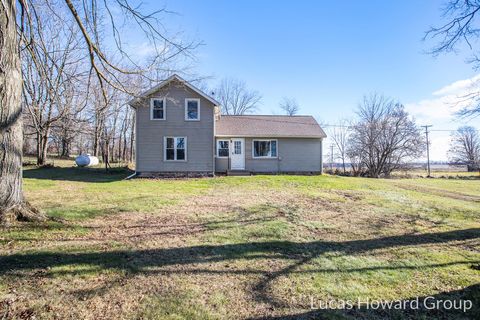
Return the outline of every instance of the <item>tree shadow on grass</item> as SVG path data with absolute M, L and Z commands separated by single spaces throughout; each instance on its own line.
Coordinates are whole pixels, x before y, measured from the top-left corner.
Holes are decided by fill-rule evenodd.
M 416 269 L 438 267 L 459 264 L 479 264 L 480 261 L 459 261 L 442 264 L 434 264 L 419 266 L 384 266 L 338 270 L 334 269 L 302 269 L 301 267 L 324 254 L 331 252 L 347 254 L 360 254 L 381 249 L 396 248 L 404 246 L 418 246 L 447 243 L 453 241 L 461 241 L 474 240 L 480 238 L 480 227 L 462 230 L 423 234 L 411 234 L 363 240 L 356 240 L 340 242 L 317 241 L 302 243 L 287 241 L 279 241 L 257 242 L 221 245 L 205 245 L 186 247 L 159 249 L 133 250 L 122 250 L 103 252 L 80 252 L 76 253 L 66 252 L 45 252 L 5 255 L 0 256 L 0 275 L 6 274 L 21 277 L 26 275 L 21 271 L 59 267 L 66 267 L 77 264 L 88 265 L 93 268 L 114 269 L 134 274 L 140 273 L 147 274 L 157 273 L 167 274 L 172 273 L 233 274 L 253 274 L 258 275 L 259 279 L 252 289 L 252 295 L 254 300 L 279 308 L 286 307 L 283 303 L 271 295 L 273 282 L 280 277 L 298 273 L 345 272 L 354 272 L 374 270 Z M 246 269 L 240 270 L 227 268 L 219 270 L 210 270 L 207 265 L 217 262 L 237 260 L 238 259 L 255 261 L 261 259 L 292 261 L 289 265 L 276 271 L 266 270 Z M 67 268 L 62 268 L 55 273 L 77 274 L 82 272 Z M 307 313 L 304 318 L 309 320 L 311 315 Z M 298 315 L 300 319 L 304 315 Z
M 39 179 L 58 180 L 67 181 L 90 182 L 111 182 L 125 179 L 134 172 L 126 167 L 112 168 L 107 172 L 104 168 L 72 167 L 46 167 L 42 168 L 27 169 L 23 171 L 23 177 L 31 179 Z

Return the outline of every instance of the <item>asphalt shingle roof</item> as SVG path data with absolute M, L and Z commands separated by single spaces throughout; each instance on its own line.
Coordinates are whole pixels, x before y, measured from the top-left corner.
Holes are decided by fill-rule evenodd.
M 286 137 L 325 138 L 326 134 L 312 116 L 290 116 L 268 115 L 242 115 L 238 116 L 222 115 L 216 123 L 216 136 L 247 137 Z

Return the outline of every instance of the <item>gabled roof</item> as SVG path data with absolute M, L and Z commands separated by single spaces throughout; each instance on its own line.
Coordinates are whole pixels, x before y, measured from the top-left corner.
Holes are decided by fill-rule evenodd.
M 166 85 L 175 80 L 181 83 L 186 86 L 190 89 L 206 99 L 212 103 L 216 106 L 220 106 L 220 103 L 199 89 L 194 86 L 190 83 L 182 78 L 178 75 L 177 74 L 173 74 L 173 75 L 169 77 L 165 80 L 150 89 L 143 92 L 133 99 L 128 102 L 129 105 L 133 106 L 134 103 L 138 101 L 139 98 L 145 97 L 159 90 Z
M 216 122 L 216 131 L 215 135 L 218 137 L 284 137 L 307 138 L 325 138 L 326 134 L 312 116 L 293 116 L 271 115 L 222 115 Z

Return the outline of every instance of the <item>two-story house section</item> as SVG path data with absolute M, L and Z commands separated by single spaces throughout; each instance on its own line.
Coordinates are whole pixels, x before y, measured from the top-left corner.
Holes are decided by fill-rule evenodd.
M 135 157 L 136 173 L 141 176 L 160 175 L 212 175 L 216 173 L 238 172 L 249 173 L 322 173 L 322 140 L 327 136 L 312 116 L 294 116 L 250 115 L 228 116 L 219 114 L 220 106 L 217 101 L 177 75 L 173 75 L 155 87 L 143 93 L 128 103 L 136 110 L 136 130 Z

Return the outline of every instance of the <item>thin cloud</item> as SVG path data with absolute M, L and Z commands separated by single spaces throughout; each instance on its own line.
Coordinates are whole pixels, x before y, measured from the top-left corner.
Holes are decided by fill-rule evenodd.
M 480 75 L 477 75 L 472 78 L 456 81 L 432 93 L 432 97 L 431 98 L 411 103 L 407 103 L 405 106 L 408 112 L 420 120 L 451 120 L 455 118 L 455 113 L 459 111 L 463 108 L 469 105 L 469 100 L 464 97 L 479 90 L 480 84 Z
M 455 130 L 460 126 L 465 124 L 466 119 L 460 119 L 455 113 L 468 105 L 469 101 L 464 96 L 478 91 L 480 87 L 480 74 L 471 78 L 460 80 L 447 85 L 432 93 L 430 98 L 425 99 L 415 102 L 405 104 L 405 108 L 411 115 L 415 117 L 419 125 L 433 125 L 432 130 Z M 451 138 L 451 131 L 432 131 L 430 134 L 430 144 L 431 142 L 430 155 L 432 160 L 447 160 L 447 154 Z M 476 123 L 470 123 L 475 126 L 477 121 L 472 121 Z
M 480 84 L 480 75 L 477 75 L 469 79 L 461 80 L 460 80 L 446 86 L 438 90 L 433 93 L 434 96 L 457 95 L 461 95 L 466 92 L 469 92 Z

